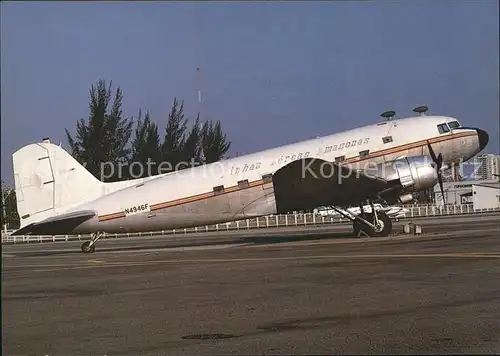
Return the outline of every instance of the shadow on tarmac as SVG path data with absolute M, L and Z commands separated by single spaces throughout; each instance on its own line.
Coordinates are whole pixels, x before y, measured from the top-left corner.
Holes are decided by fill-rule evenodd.
M 262 236 L 235 238 L 230 239 L 209 241 L 177 243 L 160 243 L 152 245 L 117 247 L 99 247 L 99 241 L 96 245 L 96 251 L 88 256 L 101 252 L 143 251 L 144 250 L 184 248 L 217 246 L 233 244 L 243 244 L 268 245 L 302 241 L 313 241 L 346 238 L 355 238 L 352 234 L 346 233 L 330 233 L 326 234 L 322 233 L 304 235 L 299 233 L 291 235 Z M 18 252 L 9 252 L 9 255 L 14 255 L 17 257 L 36 257 L 62 255 L 75 254 L 83 254 L 79 247 L 78 249 L 30 251 Z M 136 243 L 140 244 L 140 240 Z

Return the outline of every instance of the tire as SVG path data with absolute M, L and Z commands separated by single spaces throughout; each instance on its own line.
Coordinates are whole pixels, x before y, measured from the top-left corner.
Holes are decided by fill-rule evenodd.
M 91 253 L 95 252 L 95 245 L 93 245 L 89 247 L 90 243 L 90 241 L 86 241 L 81 245 L 81 249 L 83 253 Z
M 379 237 L 386 237 L 390 235 L 392 231 L 392 221 L 389 217 L 385 212 L 377 212 L 377 216 L 379 221 L 383 224 L 383 227 L 381 231 L 377 232 L 376 231 L 374 236 Z
M 362 229 L 368 236 L 373 237 L 384 237 L 389 236 L 392 231 L 392 221 L 385 212 L 377 212 L 377 216 L 379 221 L 382 225 L 382 230 L 377 232 L 372 228 L 361 221 L 355 220 L 353 223 L 353 234 L 357 237 Z M 374 215 L 371 213 L 365 214 L 366 220 L 372 223 L 374 222 Z

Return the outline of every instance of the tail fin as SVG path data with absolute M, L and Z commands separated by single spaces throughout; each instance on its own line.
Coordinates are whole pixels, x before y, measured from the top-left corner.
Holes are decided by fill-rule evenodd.
M 104 194 L 104 184 L 96 178 L 61 147 L 53 144 L 46 140 L 40 143 L 30 144 L 20 149 L 13 154 L 13 162 L 14 178 L 18 212 L 21 219 L 21 227 L 33 222 L 53 216 L 95 199 Z

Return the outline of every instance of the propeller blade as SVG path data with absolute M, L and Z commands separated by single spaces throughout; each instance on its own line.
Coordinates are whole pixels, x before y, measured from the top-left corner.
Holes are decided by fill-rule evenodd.
M 446 205 L 446 201 L 444 193 L 442 177 L 441 172 L 438 172 L 438 179 L 441 193 L 443 201 L 443 204 Z
M 428 148 L 429 152 L 429 153 L 433 161 L 433 162 L 437 163 L 437 158 L 433 149 L 430 143 L 428 142 L 427 143 Z
M 433 161 L 436 165 L 436 171 L 438 176 L 438 180 L 443 201 L 443 204 L 446 204 L 446 201 L 444 193 L 443 183 L 441 171 L 443 159 L 441 153 L 439 153 L 436 157 L 436 155 L 430 143 L 428 141 L 427 144 L 429 152 L 429 153 Z
M 442 167 L 443 157 L 442 159 L 442 155 L 440 152 L 439 155 L 437 157 L 437 167 L 436 169 L 440 171 Z

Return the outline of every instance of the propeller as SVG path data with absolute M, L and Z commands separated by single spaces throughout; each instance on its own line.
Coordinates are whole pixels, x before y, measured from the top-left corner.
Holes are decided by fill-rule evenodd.
M 428 141 L 427 143 L 428 148 L 431 158 L 436 166 L 436 170 L 441 193 L 442 195 L 443 203 L 446 204 L 445 196 L 444 193 L 442 175 L 441 171 L 443 160 L 442 155 L 440 152 L 436 157 L 436 155 L 430 143 Z

